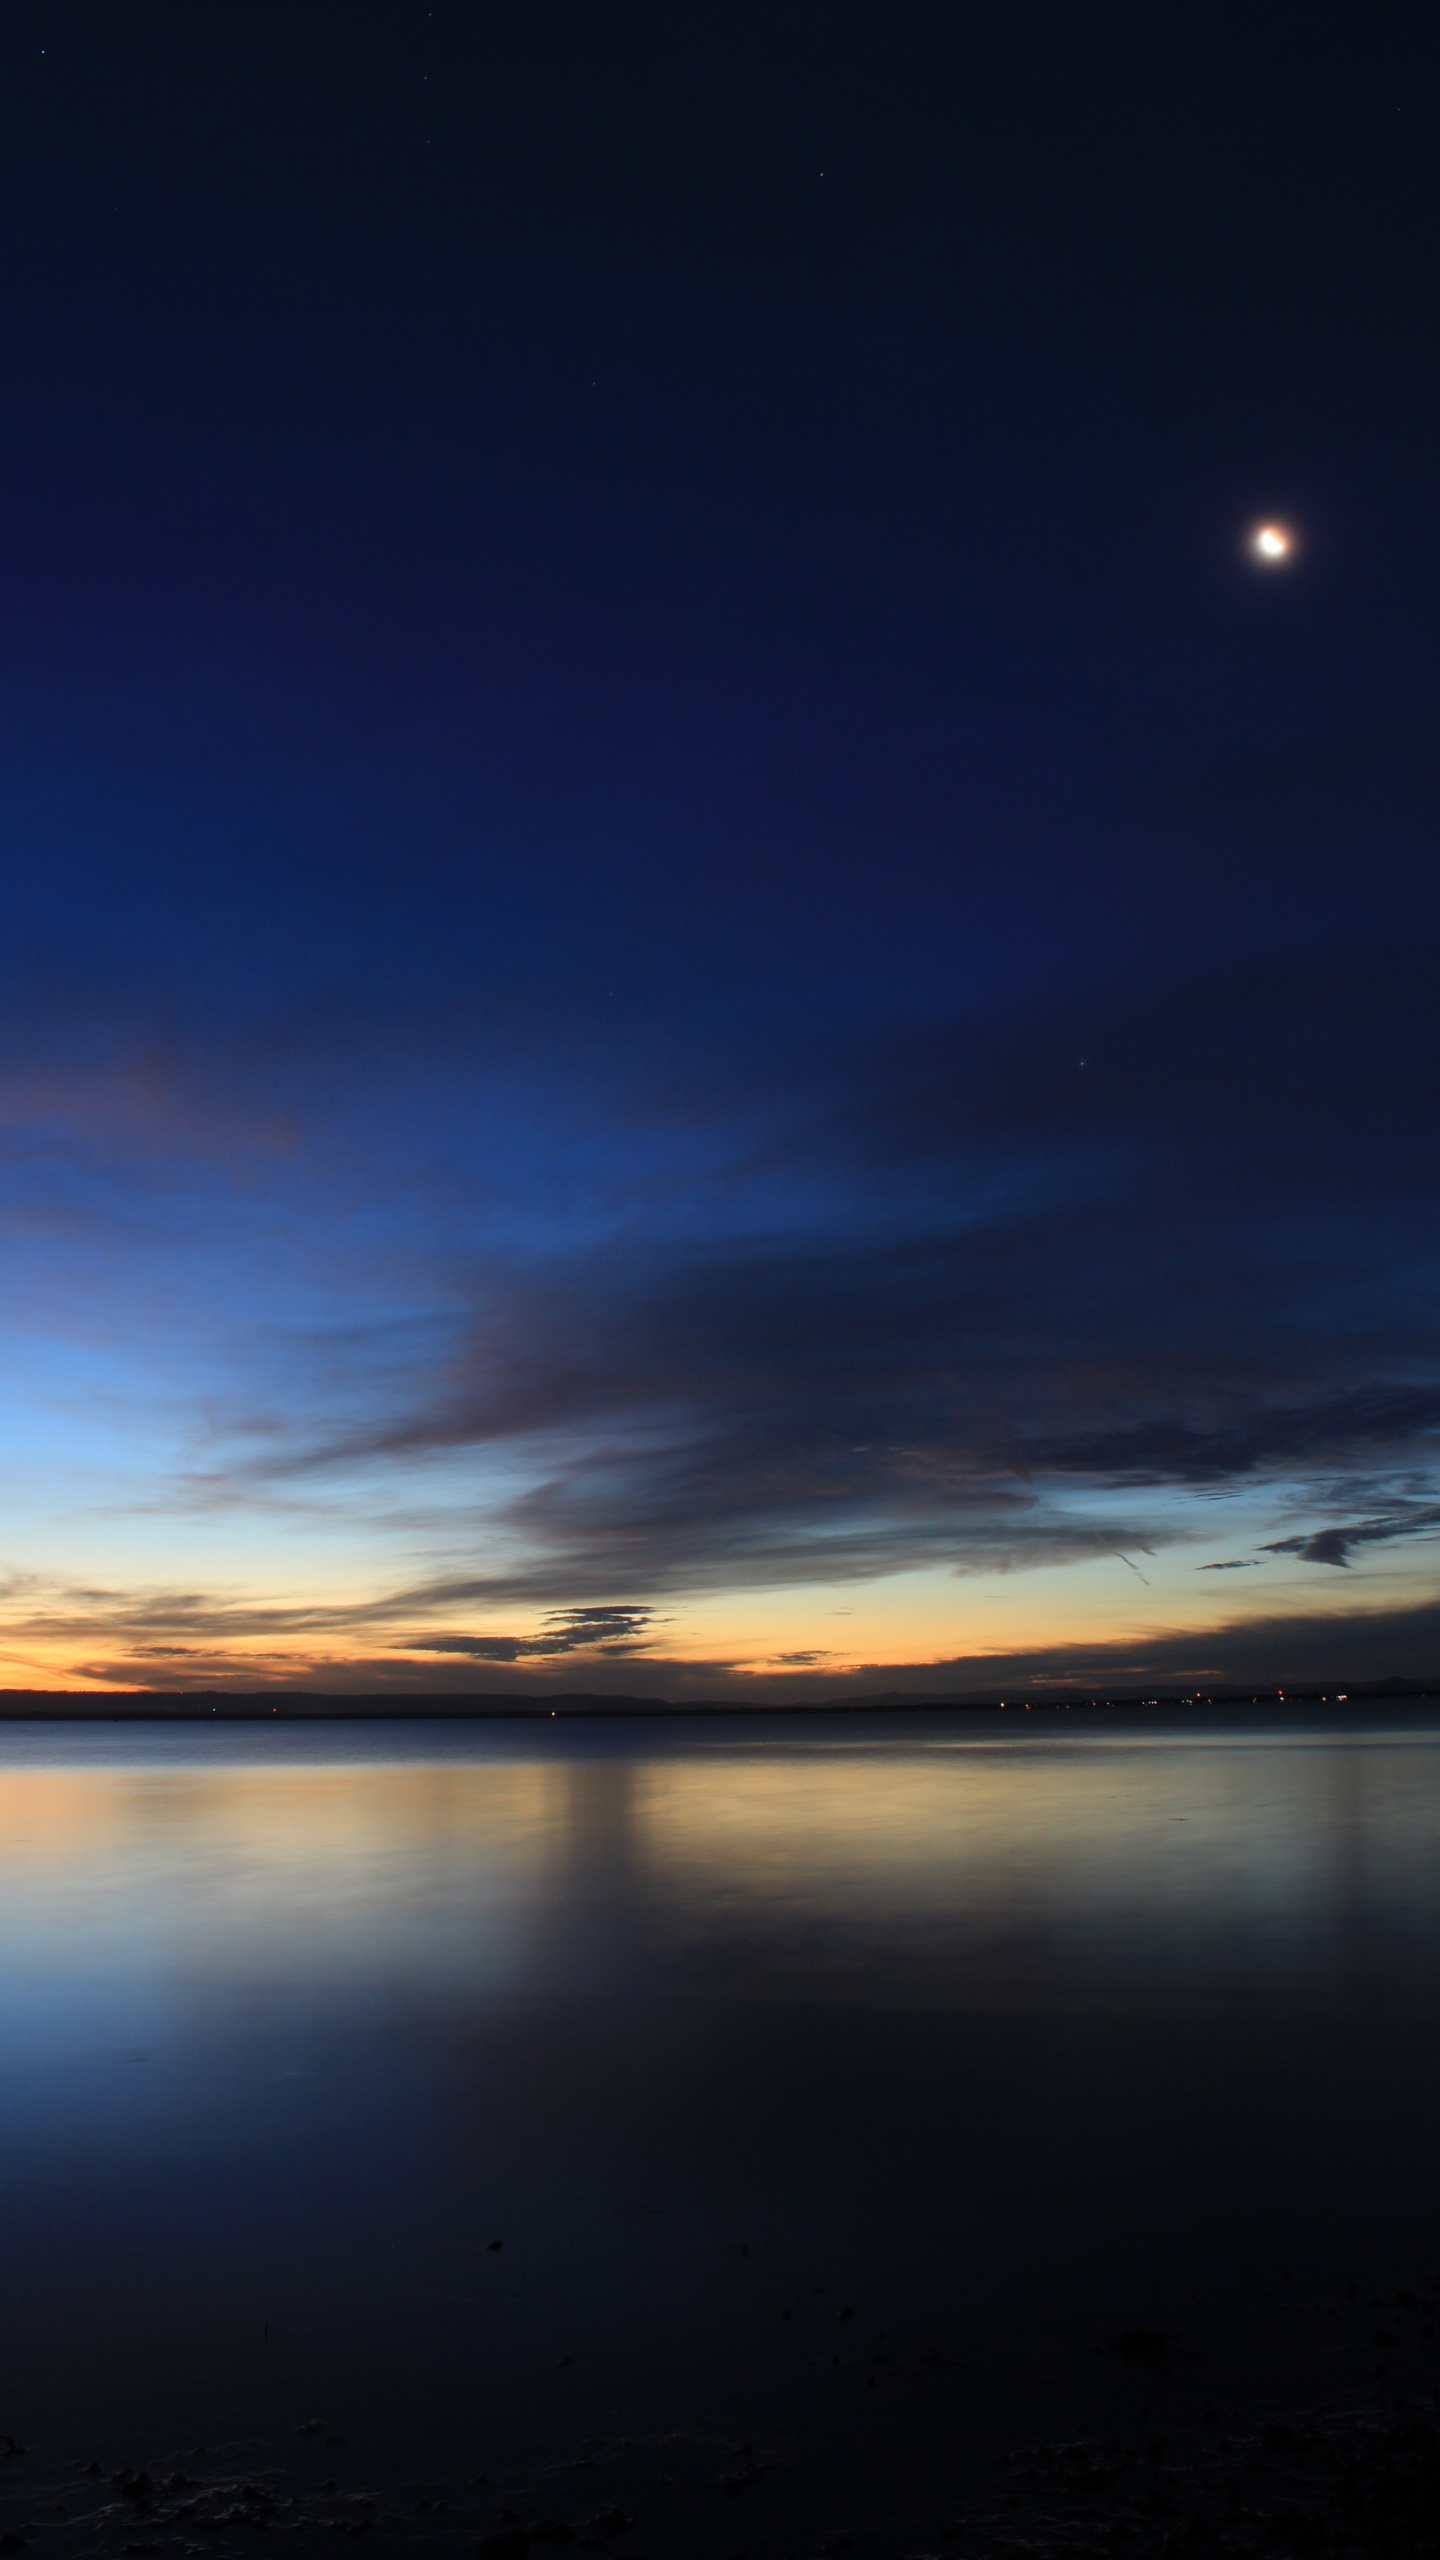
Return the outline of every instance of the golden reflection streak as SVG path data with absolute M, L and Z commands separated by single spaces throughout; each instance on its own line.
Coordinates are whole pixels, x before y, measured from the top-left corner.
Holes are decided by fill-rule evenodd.
M 449 1969 L 485 1940 L 514 1948 L 535 1928 L 603 1935 L 618 1909 L 648 1906 L 658 1933 L 705 1931 L 727 1912 L 781 1928 L 787 1910 L 842 1921 L 868 1912 L 1021 1913 L 1059 1926 L 1104 1912 L 1243 1913 L 1377 1892 L 1392 1900 L 1428 1888 L 1434 1785 L 1417 1783 L 1412 1749 L 1339 1765 L 1346 1745 L 1219 1742 L 930 1747 L 893 1753 L 850 1748 L 610 1758 L 271 1766 L 23 1768 L 0 1772 L 0 1925 L 10 1946 L 93 1942 L 100 1957 L 162 1938 L 177 1971 L 242 1971 L 251 1956 L 304 1969 L 318 1962 Z M 1384 1871 L 1367 1844 L 1385 1839 Z
M 1022 1878 L 1027 1896 L 1074 1910 L 1143 1899 L 1162 1906 L 1223 1893 L 1247 1901 L 1304 1901 L 1321 1888 L 1337 1853 L 1331 1754 L 1266 1743 L 1238 1750 L 1180 1745 L 933 1751 L 903 1760 L 844 1754 L 801 1761 L 651 1766 L 642 1777 L 641 1833 L 654 1886 L 689 1904 L 774 1899 L 842 1909 L 864 1901 L 902 1905 L 1010 1903 Z M 1385 1811 L 1387 1837 L 1404 1814 L 1404 1784 L 1397 1773 Z M 1271 1750 L 1286 1754 L 1283 1791 L 1265 1764 Z
M 102 1838 L 122 1836 L 157 1816 L 207 1834 L 219 1848 L 230 1842 L 274 1857 L 305 1859 L 330 1847 L 361 1847 L 382 1839 L 413 1848 L 441 1833 L 466 1838 L 493 1828 L 527 1831 L 553 1817 L 554 1769 L 526 1762 L 479 1765 L 440 1761 L 248 1767 L 230 1762 L 214 1769 L 108 1766 L 27 1768 L 0 1772 L 0 1865 L 34 1854 L 72 1859 L 77 1850 Z

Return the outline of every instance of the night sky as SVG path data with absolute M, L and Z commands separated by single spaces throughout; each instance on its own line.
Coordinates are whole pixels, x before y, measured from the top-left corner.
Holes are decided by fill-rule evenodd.
M 1440 40 L 1429 12 L 1376 6 L 656 5 L 459 0 L 12 0 L 0 21 L 0 825 L 2 1683 L 574 1690 L 771 1699 L 962 1691 L 1014 1680 L 1176 1684 L 1440 1673 L 1436 690 L 1440 640 Z M 1273 564 L 1249 546 L 1268 522 L 1292 542 Z

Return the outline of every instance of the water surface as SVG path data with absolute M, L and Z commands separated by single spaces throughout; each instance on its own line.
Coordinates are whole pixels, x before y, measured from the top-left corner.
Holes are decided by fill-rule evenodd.
M 1096 2350 L 1127 2324 L 1163 2327 L 1198 2352 L 1162 2380 L 1175 2412 L 1207 2391 L 1268 2388 L 1296 2346 L 1286 2306 L 1429 2275 L 1440 2263 L 1433 2159 L 1440 2125 L 1440 1735 L 1429 1722 L 1199 1729 L 977 1714 L 950 1717 L 258 1728 L 11 1727 L 0 1730 L 0 2227 L 5 2272 L 0 2429 L 120 2460 L 131 2442 L 292 2430 L 313 2413 L 379 2462 L 490 2471 L 568 2462 L 586 2442 L 671 2443 L 670 2477 L 763 2444 L 781 2487 L 746 2504 L 744 2548 L 797 2547 L 785 2478 L 844 2519 L 906 2482 L 916 2510 L 1016 2427 L 1110 2424 L 1119 2396 L 1152 2387 Z M 718 2508 L 688 2539 L 737 2550 L 735 2513 Z

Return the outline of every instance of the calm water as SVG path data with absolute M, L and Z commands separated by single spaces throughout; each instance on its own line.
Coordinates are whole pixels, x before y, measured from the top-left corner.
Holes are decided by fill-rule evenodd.
M 131 2443 L 293 2428 L 315 2413 L 377 2464 L 489 2468 L 563 2461 L 588 2438 L 673 2443 L 675 2466 L 753 2441 L 846 2513 L 902 2468 L 919 2502 L 1017 2423 L 1106 2425 L 1132 2380 L 1094 2350 L 1114 2328 L 1153 2322 L 1197 2343 L 1211 2388 L 1304 2354 L 1284 2325 L 1291 2300 L 1423 2278 L 1440 2265 L 1435 2159 L 1440 2122 L 1440 1733 L 1428 1726 L 1160 1733 L 1080 1717 L 380 1728 L 0 1730 L 0 2263 L 0 2429 L 118 2461 Z M 782 2494 L 746 2512 L 745 2548 L 791 2536 Z M 717 2510 L 715 2551 L 740 2547 Z

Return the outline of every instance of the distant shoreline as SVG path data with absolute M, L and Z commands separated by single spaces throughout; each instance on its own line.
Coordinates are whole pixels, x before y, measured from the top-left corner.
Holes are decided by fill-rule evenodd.
M 1029 1696 L 992 1693 L 807 1700 L 716 1699 L 681 1701 L 617 1693 L 407 1693 L 403 1695 L 308 1691 L 89 1692 L 0 1690 L 0 1723 L 47 1721 L 60 1723 L 373 1722 L 593 1719 L 642 1717 L 685 1721 L 709 1717 L 772 1719 L 779 1717 L 827 1718 L 967 1712 L 1222 1713 L 1236 1709 L 1373 1708 L 1440 1702 L 1440 1680 L 1408 1682 L 1392 1678 L 1384 1682 L 1183 1691 L 1050 1692 Z

